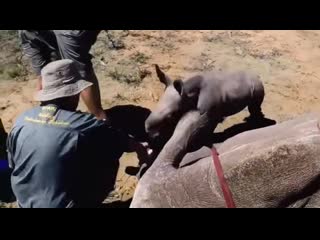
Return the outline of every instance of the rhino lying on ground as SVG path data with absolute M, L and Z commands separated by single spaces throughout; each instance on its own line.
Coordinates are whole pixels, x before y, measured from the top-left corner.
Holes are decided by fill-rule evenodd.
M 304 207 L 320 207 L 320 133 L 319 124 L 320 114 L 308 114 L 293 120 L 269 127 L 242 133 L 226 141 L 217 147 L 225 177 L 231 191 L 236 207 L 243 208 Z M 131 208 L 139 208 L 204 207 L 221 208 L 225 207 L 225 200 L 222 193 L 210 151 L 195 162 L 184 164 L 183 162 L 187 157 L 188 148 L 193 145 L 195 140 L 208 123 L 208 119 L 196 111 L 190 111 L 182 117 L 177 126 L 172 137 L 164 147 L 153 164 L 139 182 L 131 204 Z M 201 155 L 205 152 L 201 148 Z
M 209 119 L 211 119 L 211 130 L 213 131 L 217 125 L 225 118 L 241 111 L 247 106 L 251 117 L 247 120 L 258 120 L 264 117 L 261 110 L 261 106 L 265 95 L 263 84 L 258 76 L 252 75 L 241 71 L 235 72 L 211 72 L 199 74 L 185 80 L 186 81 L 178 80 L 172 81 L 165 73 L 161 71 L 158 65 L 156 65 L 156 71 L 160 81 L 167 87 L 156 108 L 151 114 L 146 121 L 146 130 L 152 139 L 161 136 L 167 137 L 171 134 L 182 115 L 190 110 L 199 110 L 201 114 L 207 114 Z

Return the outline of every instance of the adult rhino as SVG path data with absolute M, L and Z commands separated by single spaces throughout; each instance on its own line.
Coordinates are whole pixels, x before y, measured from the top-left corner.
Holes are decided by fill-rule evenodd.
M 319 124 L 320 114 L 310 114 L 274 126 L 245 132 L 229 139 L 217 147 L 225 178 L 232 194 L 235 206 L 239 208 L 320 207 L 320 133 Z M 164 147 L 152 165 L 139 182 L 131 204 L 132 208 L 183 208 L 187 207 L 216 208 L 222 208 L 226 206 L 212 158 L 210 149 L 202 148 L 198 152 L 187 153 L 189 149 L 208 124 L 208 119 L 196 111 L 190 111 L 182 117 L 177 126 L 172 137 Z M 198 154 L 198 161 L 188 161 L 191 155 L 193 160 Z

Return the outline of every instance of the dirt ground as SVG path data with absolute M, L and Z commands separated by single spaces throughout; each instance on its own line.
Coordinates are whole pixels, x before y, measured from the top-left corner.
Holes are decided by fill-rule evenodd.
M 94 57 L 93 61 L 99 80 L 102 93 L 103 107 L 108 108 L 120 104 L 135 104 L 152 109 L 159 98 L 164 89 L 155 76 L 153 64 L 157 63 L 173 78 L 184 77 L 194 72 L 218 69 L 243 69 L 259 74 L 264 82 L 266 90 L 266 96 L 263 109 L 266 116 L 279 122 L 289 119 L 306 112 L 320 111 L 319 91 L 320 87 L 320 31 L 261 31 L 230 31 L 196 30 L 192 31 L 162 30 L 134 30 L 126 31 L 109 31 L 109 39 L 105 32 L 101 33 L 92 51 Z M 20 113 L 36 104 L 33 100 L 35 81 L 32 75 L 21 77 L 17 74 L 13 79 L 0 79 L 0 116 L 4 123 L 6 129 L 10 130 L 14 120 Z M 128 154 L 123 156 L 115 191 L 108 201 L 115 200 L 125 201 L 131 198 L 136 184 L 136 179 L 125 174 L 124 170 L 126 166 L 135 166 L 137 162 L 136 155 Z M 219 127 L 218 131 L 242 121 L 248 112 L 244 111 L 232 117 Z M 3 50 L 0 51 L 0 61 L 5 60 Z M 82 102 L 79 109 L 85 110 Z

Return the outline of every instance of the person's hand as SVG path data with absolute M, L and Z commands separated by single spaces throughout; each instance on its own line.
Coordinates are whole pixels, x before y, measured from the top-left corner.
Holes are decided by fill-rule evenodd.
M 100 111 L 99 113 L 95 114 L 95 117 L 100 120 L 106 121 L 110 121 L 108 119 L 108 117 L 105 112 L 106 111 Z
M 110 119 L 106 116 L 101 119 L 99 120 L 101 120 L 108 126 L 112 126 Z
M 137 142 L 133 139 L 130 138 L 129 143 L 129 145 L 130 151 L 138 153 L 137 154 L 137 156 L 139 160 L 139 167 L 127 167 L 126 169 L 126 173 L 130 175 L 134 175 L 139 179 L 141 178 L 151 165 L 154 159 L 153 158 L 153 151 L 150 147 L 148 143 L 141 143 Z
M 138 158 L 140 163 L 145 163 L 149 162 L 150 157 L 149 153 L 151 150 L 148 145 L 147 143 L 140 143 L 131 138 L 129 138 L 129 145 L 128 143 L 129 152 L 136 152 Z

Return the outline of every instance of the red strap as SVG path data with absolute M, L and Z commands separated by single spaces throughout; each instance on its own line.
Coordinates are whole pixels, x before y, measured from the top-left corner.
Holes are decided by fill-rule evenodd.
M 212 149 L 212 152 L 213 160 L 217 174 L 220 184 L 224 197 L 226 204 L 227 208 L 235 208 L 235 204 L 233 199 L 232 194 L 227 183 L 225 178 L 220 160 L 219 155 L 214 146 Z

